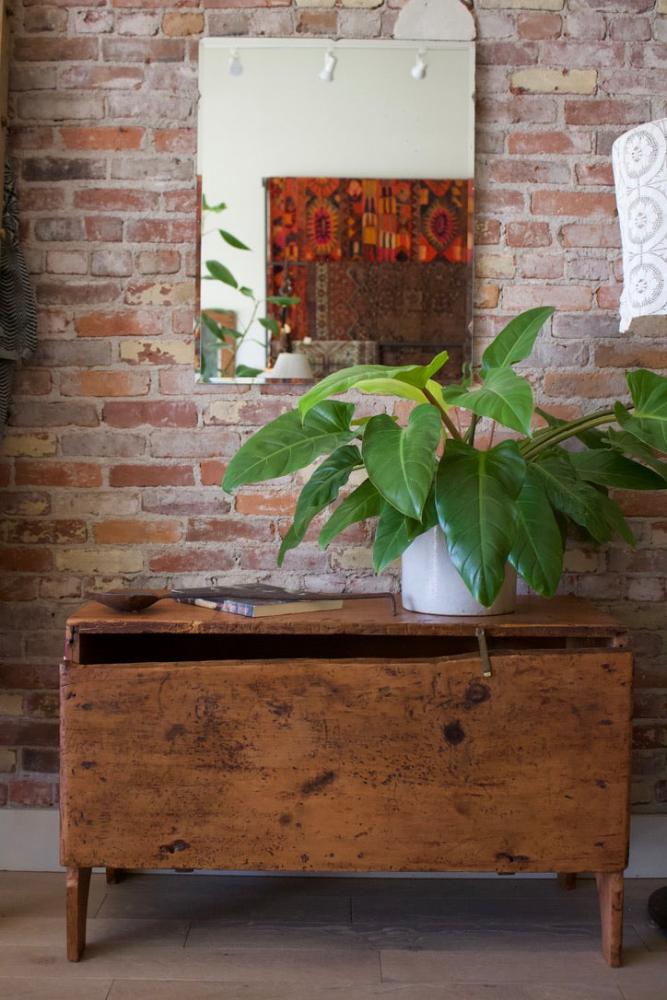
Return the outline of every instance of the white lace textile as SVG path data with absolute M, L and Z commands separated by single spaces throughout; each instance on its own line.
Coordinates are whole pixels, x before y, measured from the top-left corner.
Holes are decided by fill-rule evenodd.
M 621 332 L 627 331 L 634 317 L 667 313 L 667 118 L 635 127 L 618 138 L 611 149 L 622 243 L 624 286 L 620 302 Z

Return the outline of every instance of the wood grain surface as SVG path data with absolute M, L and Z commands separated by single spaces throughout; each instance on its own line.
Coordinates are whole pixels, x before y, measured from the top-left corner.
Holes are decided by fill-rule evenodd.
M 301 660 L 79 665 L 65 662 L 62 669 L 62 864 L 75 866 L 315 870 L 621 871 L 627 864 L 628 799 L 632 657 L 622 650 L 576 650 L 494 655 L 492 678 L 482 678 L 479 656 L 420 660 Z
M 169 599 L 162 600 L 140 613 L 115 612 L 94 602 L 88 603 L 67 620 L 68 629 L 84 634 L 226 633 L 296 634 L 405 635 L 473 636 L 476 628 L 482 625 L 489 636 L 511 636 L 614 637 L 623 635 L 626 629 L 611 617 L 595 609 L 593 605 L 572 597 L 556 598 L 550 601 L 528 597 L 520 598 L 517 611 L 512 614 L 477 618 L 427 615 L 401 610 L 393 617 L 388 600 L 366 601 L 347 600 L 342 610 L 333 612 L 278 616 L 266 619 L 253 619 L 178 603 Z

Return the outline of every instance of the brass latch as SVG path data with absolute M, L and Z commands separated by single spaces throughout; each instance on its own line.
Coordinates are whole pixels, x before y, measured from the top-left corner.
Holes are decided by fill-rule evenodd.
M 483 676 L 488 678 L 492 676 L 492 670 L 485 632 L 482 627 L 477 627 L 475 630 L 475 635 L 478 641 L 479 651 L 483 667 Z

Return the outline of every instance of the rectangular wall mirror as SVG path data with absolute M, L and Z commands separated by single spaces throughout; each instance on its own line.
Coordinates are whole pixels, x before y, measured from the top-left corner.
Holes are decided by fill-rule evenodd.
M 332 41 L 321 39 L 215 38 L 201 41 L 198 174 L 200 178 L 201 230 L 197 355 L 195 363 L 199 378 L 208 382 L 263 381 L 268 378 L 319 378 L 338 368 L 361 363 L 406 364 L 423 362 L 445 347 L 450 354 L 449 374 L 469 356 L 471 327 L 474 140 L 474 42 Z

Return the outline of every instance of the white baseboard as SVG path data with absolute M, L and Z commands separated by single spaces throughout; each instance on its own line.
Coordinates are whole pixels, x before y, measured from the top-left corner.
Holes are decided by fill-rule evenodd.
M 63 871 L 58 862 L 59 814 L 56 810 L 38 809 L 1 809 L 0 814 L 0 870 L 29 871 Z M 626 877 L 644 877 L 667 878 L 667 814 L 651 815 L 639 814 L 632 817 L 630 861 L 626 873 Z M 451 874 L 446 873 L 435 877 L 461 877 L 461 873 Z M 430 874 L 421 877 L 434 877 Z

